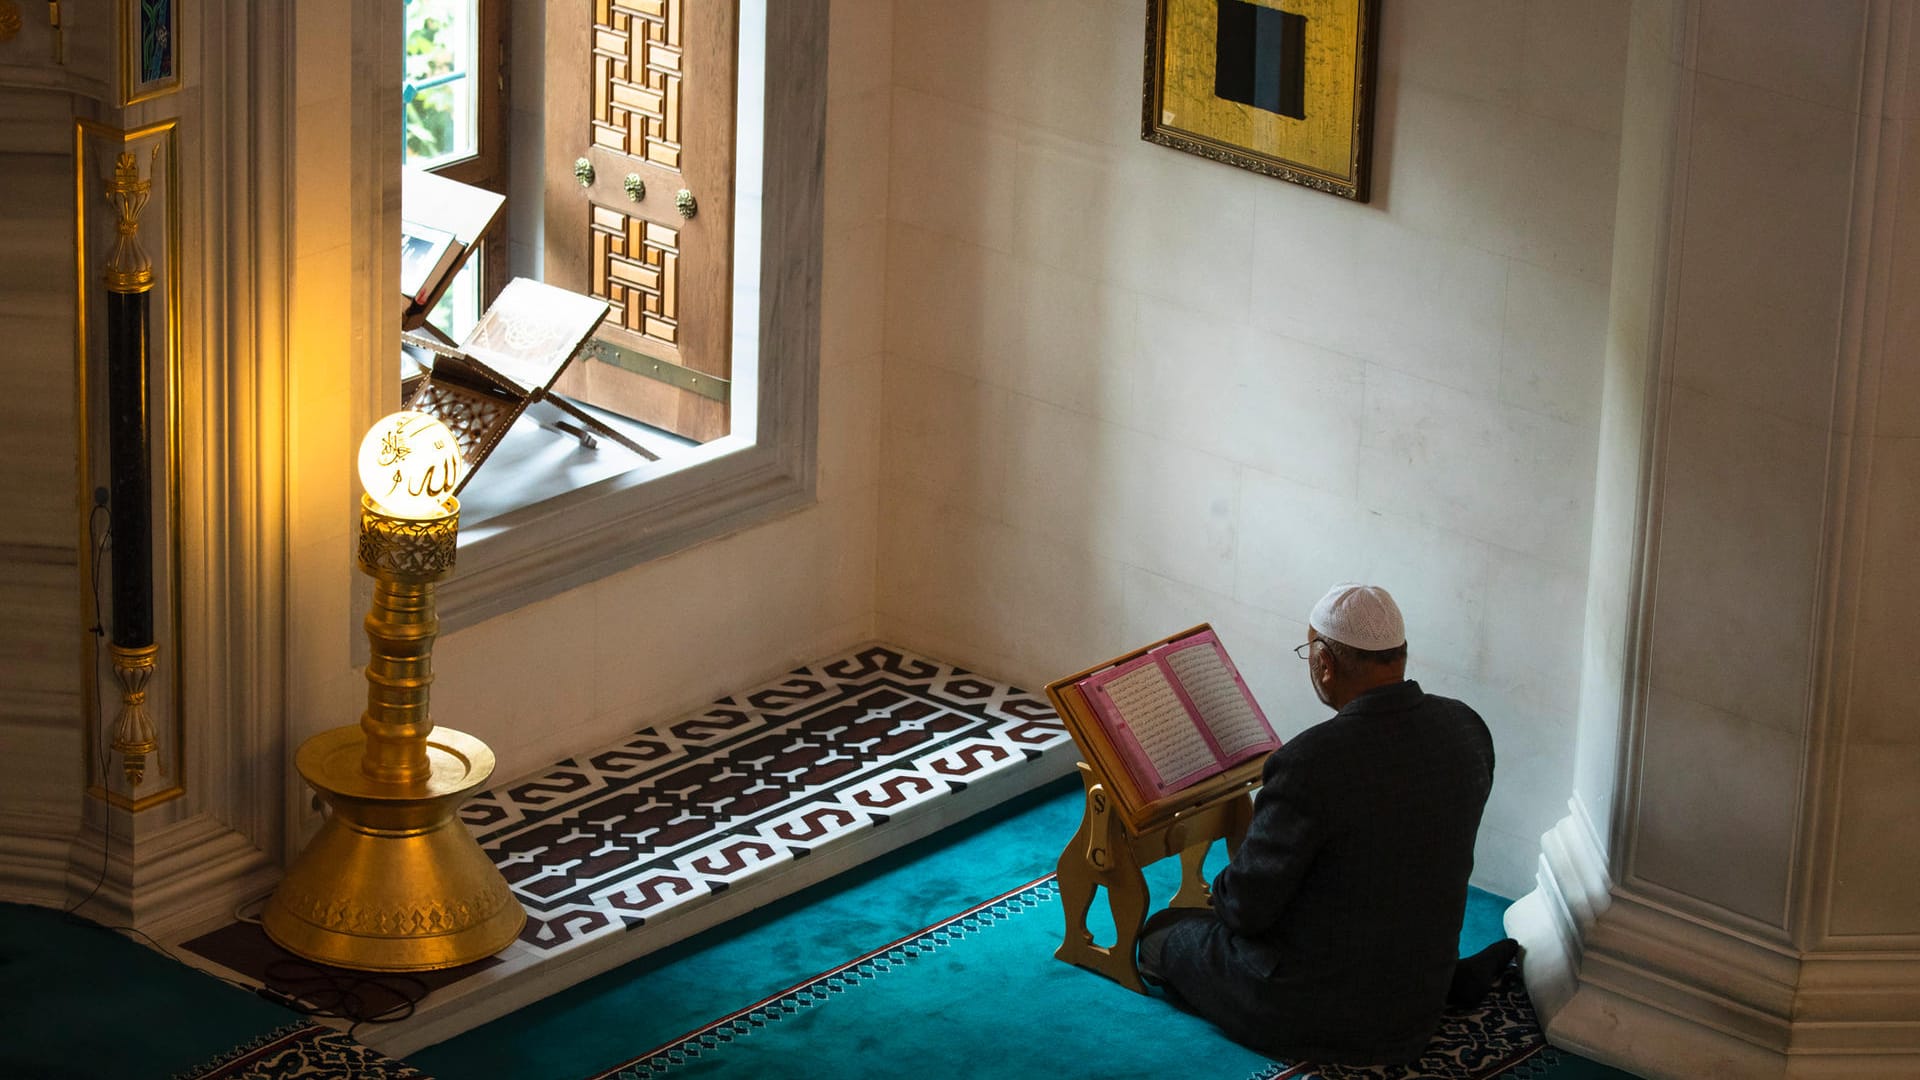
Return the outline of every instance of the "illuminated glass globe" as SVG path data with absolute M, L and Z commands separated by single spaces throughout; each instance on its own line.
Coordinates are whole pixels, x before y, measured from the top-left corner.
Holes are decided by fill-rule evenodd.
M 362 485 L 379 510 L 394 517 L 422 520 L 444 516 L 451 511 L 450 501 L 465 468 L 454 433 L 438 419 L 423 412 L 399 411 L 385 417 L 373 425 L 360 444 L 358 470 Z

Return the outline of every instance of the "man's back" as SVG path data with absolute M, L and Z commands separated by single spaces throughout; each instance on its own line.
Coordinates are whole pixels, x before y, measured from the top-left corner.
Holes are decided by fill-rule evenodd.
M 1494 758 L 1490 735 L 1478 715 L 1459 701 L 1427 695 L 1410 680 L 1371 690 L 1349 702 L 1337 716 L 1302 733 L 1269 757 L 1249 836 L 1214 886 L 1214 909 L 1219 918 L 1203 948 L 1219 966 L 1194 1004 L 1244 1042 L 1278 1056 L 1369 1062 L 1416 1057 L 1437 1024 L 1451 978 L 1478 822 L 1491 786 Z M 1175 977 L 1183 994 L 1195 983 Z

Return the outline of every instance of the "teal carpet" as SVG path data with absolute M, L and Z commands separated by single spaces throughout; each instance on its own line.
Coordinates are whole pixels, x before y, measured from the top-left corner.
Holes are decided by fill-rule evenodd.
M 1070 780 L 1017 799 L 844 875 L 392 1064 L 248 992 L 171 961 L 119 935 L 39 908 L 0 904 L 0 1014 L 8 1024 L 0 1048 L 0 1077 L 39 1080 L 189 1076 L 315 1078 L 417 1076 L 406 1065 L 443 1080 L 571 1080 L 634 1076 L 1162 1076 L 1241 1078 L 1296 1076 L 1223 1038 L 1203 1021 L 1052 958 L 1063 918 L 1050 875 L 1061 844 L 1077 827 L 1083 796 Z M 1629 1075 L 1548 1049 L 1503 1076 L 1519 1080 L 1602 1080 Z M 1506 900 L 1475 892 L 1461 937 L 1463 952 L 1498 938 Z M 1168 860 L 1149 873 L 1158 900 L 1170 896 L 1177 865 Z M 1095 939 L 1112 940 L 1095 901 Z M 762 1002 L 758 1016 L 736 1013 Z
M 1276 1064 L 1225 1039 L 1204 1021 L 1052 958 L 1064 925 L 1049 875 L 1064 839 L 1076 829 L 1084 797 L 1071 779 L 1009 803 L 836 879 L 414 1055 L 407 1061 L 442 1080 L 584 1080 L 591 1077 L 696 1076 L 895 1076 L 1074 1077 L 1163 1076 L 1242 1078 L 1282 1075 Z M 1506 900 L 1475 890 L 1460 941 L 1465 952 L 1499 938 Z M 1511 1076 L 1580 1080 L 1628 1075 L 1548 1050 Z M 1171 896 L 1179 867 L 1169 859 L 1148 873 L 1157 901 Z M 1090 920 L 1097 941 L 1112 941 L 1101 896 Z M 922 932 L 1005 893 L 1007 899 L 930 934 Z M 1225 861 L 1218 848 L 1209 860 L 1209 875 Z M 730 1016 L 756 1002 L 759 1014 Z
M 302 1019 L 297 1014 L 164 956 L 111 931 L 45 908 L 0 904 L 0 1018 L 6 1029 L 0 1040 L 0 1077 L 47 1080 L 87 1077 L 167 1077 Z

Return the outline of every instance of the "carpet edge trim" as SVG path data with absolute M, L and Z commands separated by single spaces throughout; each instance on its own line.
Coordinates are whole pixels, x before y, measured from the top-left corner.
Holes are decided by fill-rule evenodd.
M 300 1037 L 310 1029 L 326 1027 L 311 1021 L 302 1021 L 284 1025 L 234 1046 L 217 1057 L 201 1062 L 189 1071 L 172 1074 L 170 1080 L 192 1080 L 210 1075 L 243 1058 L 269 1048 L 281 1042 Z
M 918 944 L 944 931 L 956 931 L 965 936 L 999 920 L 985 916 L 996 908 L 1018 902 L 1023 908 L 1041 905 L 1058 895 L 1057 887 L 1050 889 L 1057 875 L 1049 873 L 792 985 L 587 1078 L 591 1080 L 621 1080 L 658 1073 L 699 1055 L 723 1029 L 742 1034 L 823 1001 L 826 995 L 812 993 L 815 989 L 894 954 L 903 962 L 918 958 Z M 764 1013 L 790 999 L 793 1008 L 766 1015 L 760 1025 L 746 1019 L 756 1013 Z M 654 1059 L 679 1054 L 681 1061 L 669 1061 L 659 1068 L 649 1067 Z

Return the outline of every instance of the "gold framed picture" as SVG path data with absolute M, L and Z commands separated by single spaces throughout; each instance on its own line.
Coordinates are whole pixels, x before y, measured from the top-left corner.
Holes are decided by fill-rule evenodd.
M 1379 0 L 1148 0 L 1142 136 L 1145 140 L 1354 200 L 1367 202 Z
M 125 107 L 176 91 L 181 88 L 179 18 L 178 5 L 186 0 L 119 0 L 119 30 L 121 105 Z

